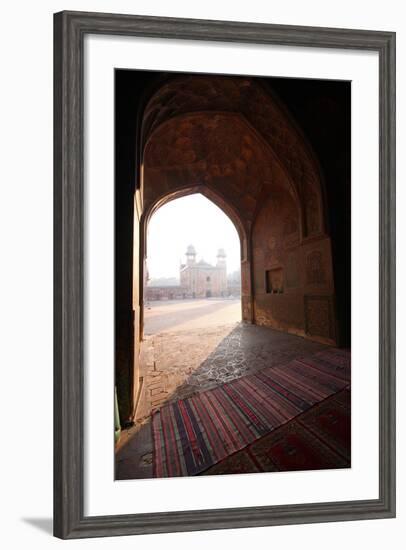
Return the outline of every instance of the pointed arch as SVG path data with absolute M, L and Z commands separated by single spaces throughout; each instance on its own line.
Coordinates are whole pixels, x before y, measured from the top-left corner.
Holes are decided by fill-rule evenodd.
M 235 228 L 240 241 L 241 281 L 241 312 L 243 320 L 250 320 L 249 316 L 251 311 L 249 291 L 250 286 L 249 251 L 249 241 L 247 235 L 247 228 L 241 219 L 237 210 L 217 191 L 201 185 L 193 185 L 184 187 L 175 191 L 167 193 L 159 197 L 143 211 L 140 221 L 140 247 L 141 253 L 139 265 L 139 271 L 138 282 L 145 281 L 146 265 L 146 261 L 148 249 L 147 237 L 148 225 L 152 215 L 163 206 L 174 200 L 193 194 L 200 194 L 217 206 L 231 222 Z M 138 290 L 139 295 L 140 315 L 139 337 L 142 341 L 144 332 L 144 313 L 145 291 L 145 284 L 140 284 Z
M 159 197 L 146 208 L 141 219 L 141 230 L 142 240 L 144 244 L 144 251 L 147 252 L 146 236 L 147 228 L 149 221 L 154 213 L 160 208 L 166 204 L 172 201 L 182 197 L 194 194 L 200 194 L 205 197 L 217 206 L 230 220 L 233 224 L 238 234 L 240 242 L 241 257 L 244 261 L 247 257 L 247 230 L 238 212 L 221 194 L 218 190 L 214 190 L 209 187 L 201 185 L 191 185 L 167 193 Z

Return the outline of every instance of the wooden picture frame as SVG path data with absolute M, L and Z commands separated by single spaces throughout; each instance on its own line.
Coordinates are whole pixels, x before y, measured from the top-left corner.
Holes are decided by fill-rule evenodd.
M 197 20 L 94 13 L 60 12 L 54 18 L 54 251 L 54 528 L 55 537 L 74 538 L 261 526 L 394 517 L 395 513 L 395 33 L 387 32 Z M 88 517 L 83 510 L 84 482 L 83 462 L 84 434 L 83 356 L 85 343 L 83 339 L 83 238 L 84 226 L 83 193 L 83 42 L 85 34 L 97 34 L 279 45 L 373 51 L 379 53 L 379 104 L 380 220 L 379 224 L 380 278 L 379 307 L 380 324 L 379 383 L 379 499 L 320 503 Z

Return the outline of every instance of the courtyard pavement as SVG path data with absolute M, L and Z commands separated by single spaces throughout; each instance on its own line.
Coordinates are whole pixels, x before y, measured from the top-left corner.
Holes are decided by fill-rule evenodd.
M 226 299 L 214 298 L 208 299 L 155 301 L 147 303 L 145 308 L 144 327 L 144 335 L 150 335 L 165 332 L 174 332 L 202 328 L 214 327 L 237 322 L 241 320 L 241 300 L 229 298 Z

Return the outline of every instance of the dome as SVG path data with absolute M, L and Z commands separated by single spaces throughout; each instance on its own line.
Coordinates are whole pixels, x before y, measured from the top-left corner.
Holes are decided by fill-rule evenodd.
M 223 248 L 219 248 L 217 253 L 217 257 L 220 257 L 225 258 L 226 256 L 225 250 Z
M 187 248 L 186 254 L 189 255 L 196 255 L 196 251 L 194 246 L 193 245 L 189 245 Z
M 197 264 L 198 266 L 203 267 L 211 267 L 209 268 L 213 267 L 212 265 L 207 262 L 203 259 L 201 259 Z

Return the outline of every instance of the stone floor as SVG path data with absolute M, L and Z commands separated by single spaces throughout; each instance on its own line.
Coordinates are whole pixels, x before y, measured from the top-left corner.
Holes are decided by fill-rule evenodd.
M 123 433 L 120 443 L 116 451 L 116 479 L 152 478 L 152 443 L 150 425 L 151 412 L 171 401 L 189 397 L 196 393 L 210 389 L 239 377 L 253 373 L 267 367 L 283 364 L 295 358 L 311 354 L 325 348 L 324 345 L 268 328 L 241 323 L 228 324 L 159 333 L 147 337 L 143 343 L 141 354 L 141 374 L 143 378 L 143 387 L 136 417 L 136 425 Z
M 266 367 L 286 363 L 296 357 L 310 354 L 326 347 L 321 344 L 264 327 L 241 323 L 235 323 L 191 330 L 162 333 L 147 337 L 143 343 L 141 355 L 141 375 L 143 379 L 143 390 L 136 418 L 139 421 L 147 417 L 156 409 L 168 402 L 189 397 L 198 392 L 205 391 L 232 380 L 253 373 Z

